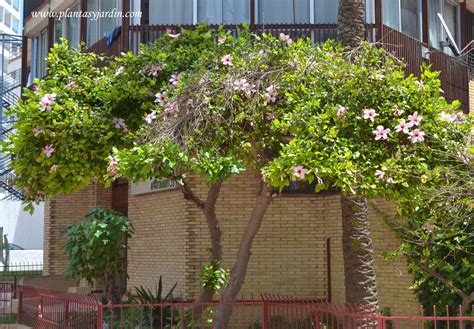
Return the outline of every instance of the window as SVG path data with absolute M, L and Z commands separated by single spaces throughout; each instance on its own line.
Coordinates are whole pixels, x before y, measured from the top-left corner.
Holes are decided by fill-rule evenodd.
M 18 11 L 19 9 L 19 0 L 13 0 L 12 3 L 13 8 Z
M 12 16 L 11 13 L 6 10 L 5 9 L 4 21 L 4 25 L 8 27 L 8 28 L 12 28 L 11 27 Z
M 220 0 L 197 0 L 197 22 L 203 22 L 211 24 L 220 24 L 224 23 L 235 24 L 240 24 L 249 21 L 250 5 L 249 1 Z
M 257 16 L 256 23 L 263 24 L 280 23 L 284 24 L 301 23 L 310 23 L 310 0 L 258 0 L 256 4 Z M 335 6 L 335 1 L 329 2 Z
M 79 12 L 79 4 L 77 3 L 70 8 L 68 17 L 55 21 L 54 34 L 54 39 L 55 43 L 60 42 L 60 38 L 63 37 L 67 38 L 70 46 L 74 48 L 78 47 L 80 40 L 80 20 L 79 15 L 75 14 Z
M 89 18 L 87 24 L 87 43 L 89 46 L 95 43 L 99 40 L 104 37 L 109 33 L 113 31 L 116 27 L 121 25 L 121 18 L 117 16 L 120 11 L 119 3 L 120 5 L 121 1 L 117 0 L 87 0 L 87 5 L 88 11 L 92 11 L 99 12 L 101 16 L 97 19 L 94 20 L 93 17 Z M 150 12 L 152 7 L 150 2 Z
M 68 40 L 70 46 L 75 48 L 79 46 L 80 40 L 80 19 L 78 15 L 71 15 L 73 16 L 67 18 L 65 21 L 64 28 L 65 28 L 64 35 Z M 71 12 L 79 12 L 79 5 L 77 4 L 72 7 L 71 8 Z
M 422 12 L 421 0 L 383 0 L 383 20 L 384 24 L 413 37 L 418 39 L 422 39 L 422 30 L 421 26 Z
M 3 23 L 4 13 L 4 9 L 1 5 L 0 7 L 0 22 Z
M 194 5 L 193 0 L 161 0 L 159 1 L 150 1 L 149 7 L 150 19 L 150 24 L 193 24 L 193 9 Z
M 239 24 L 250 21 L 250 0 L 156 0 L 150 2 L 149 12 L 150 14 L 150 24 L 166 25 L 179 24 L 195 24 L 203 22 L 211 24 Z M 339 0 L 255 0 L 255 19 L 257 24 L 287 24 L 310 23 L 337 23 L 338 6 Z M 367 22 L 374 23 L 374 0 L 366 0 L 366 16 Z
M 60 38 L 63 37 L 63 24 L 64 20 L 57 20 L 55 21 L 54 32 L 54 41 L 55 43 L 59 43 L 60 42 Z
M 440 13 L 457 44 L 459 44 L 460 39 L 460 35 L 459 31 L 460 27 L 459 21 L 460 9 L 457 2 L 448 0 L 429 0 L 429 31 L 430 45 L 435 48 L 442 50 L 449 54 L 453 55 L 453 53 L 449 47 L 443 47 L 443 43 L 447 40 L 447 35 L 437 14 Z
M 32 83 L 34 78 L 43 78 L 46 74 L 46 62 L 48 42 L 47 39 L 47 30 L 45 29 L 36 37 L 32 41 L 32 62 L 31 77 L 30 82 Z
M 12 29 L 15 34 L 18 34 L 19 30 L 19 20 L 15 18 L 13 18 L 12 21 Z

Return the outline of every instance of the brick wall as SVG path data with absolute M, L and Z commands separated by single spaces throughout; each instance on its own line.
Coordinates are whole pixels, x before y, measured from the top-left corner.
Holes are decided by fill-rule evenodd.
M 258 297 L 261 292 L 315 296 L 326 295 L 326 276 L 325 239 L 331 237 L 331 271 L 333 300 L 345 301 L 340 197 L 336 195 L 321 196 L 311 196 L 283 197 L 275 199 L 268 211 L 252 248 L 252 255 L 242 293 L 244 298 Z M 199 273 L 209 261 L 209 236 L 204 216 L 192 203 L 184 201 L 179 190 L 154 193 L 130 198 L 130 216 L 137 232 L 135 237 L 130 243 L 130 287 L 141 283 L 153 288 L 161 273 L 168 287 L 178 281 L 180 294 L 187 298 L 195 297 L 199 290 Z M 239 244 L 255 200 L 254 177 L 248 173 L 231 179 L 223 184 L 216 210 L 222 226 L 224 251 L 224 267 L 232 268 Z M 415 304 L 416 300 L 412 291 L 408 289 L 412 282 L 412 276 L 408 273 L 404 259 L 386 261 L 379 253 L 393 250 L 398 245 L 388 228 L 380 224 L 379 219 L 372 210 L 370 216 L 376 256 L 376 267 L 381 302 L 383 306 L 398 304 Z M 189 182 L 197 196 L 204 198 L 207 190 L 204 181 L 194 176 Z M 157 263 L 154 267 L 149 264 Z
M 268 210 L 252 248 L 252 254 L 242 292 L 244 298 L 250 298 L 252 294 L 264 292 L 313 296 L 324 296 L 326 292 L 326 276 L 325 241 L 328 234 L 340 232 L 340 212 L 336 206 L 339 202 L 339 196 L 321 197 L 303 197 L 283 197 L 275 200 Z M 240 240 L 255 202 L 256 191 L 253 174 L 246 174 L 231 179 L 223 184 L 216 210 L 222 226 L 224 253 L 224 267 L 231 268 L 236 256 Z M 187 259 L 187 295 L 193 298 L 199 290 L 198 278 L 201 270 L 209 261 L 209 236 L 205 220 L 199 209 L 191 206 L 190 213 L 188 253 L 193 255 Z M 204 182 L 196 178 L 191 183 L 195 188 L 197 194 L 204 198 L 206 189 Z M 334 257 L 342 259 L 341 244 L 334 243 L 332 252 Z M 335 291 L 340 285 L 335 277 Z M 336 265 L 334 272 L 338 271 Z M 335 237 L 334 241 L 340 241 Z
M 413 274 L 409 273 L 405 258 L 385 259 L 380 253 L 396 251 L 400 247 L 400 242 L 393 235 L 388 227 L 384 224 L 379 211 L 389 214 L 394 212 L 393 207 L 378 199 L 375 207 L 369 205 L 369 220 L 375 253 L 375 265 L 377 280 L 380 306 L 385 307 L 391 307 L 395 305 L 418 305 L 419 303 L 413 290 L 409 289 L 413 282 Z
M 64 241 L 62 237 L 66 228 L 84 216 L 91 208 L 98 207 L 102 207 L 111 208 L 111 194 L 110 190 L 98 185 L 93 184 L 75 193 L 67 195 L 63 195 L 45 202 L 44 235 L 45 233 L 44 244 L 44 266 L 43 275 L 62 274 L 67 264 L 67 257 L 63 250 Z
M 252 248 L 252 255 L 242 293 L 244 298 L 258 297 L 261 292 L 315 296 L 323 296 L 326 292 L 326 273 L 325 242 L 327 237 L 331 238 L 332 298 L 337 301 L 345 301 L 340 197 L 336 195 L 316 196 L 286 196 L 275 199 L 268 211 Z M 129 242 L 129 288 L 140 285 L 155 288 L 161 274 L 166 290 L 178 281 L 177 295 L 186 298 L 195 297 L 199 290 L 199 273 L 209 261 L 209 236 L 204 216 L 192 203 L 184 200 L 180 190 L 172 190 L 129 197 L 129 217 L 137 232 Z M 45 238 L 45 272 L 53 274 L 62 272 L 66 263 L 59 236 L 66 227 L 82 216 L 93 206 L 110 204 L 110 191 L 93 185 L 75 194 L 61 197 L 46 203 Z M 255 200 L 254 177 L 250 172 L 231 179 L 223 184 L 216 210 L 222 226 L 224 251 L 224 266 L 229 269 L 234 262 L 239 244 Z M 399 244 L 371 209 L 370 222 L 376 256 L 376 264 L 381 306 L 416 304 L 416 299 L 409 287 L 412 283 L 412 276 L 408 271 L 404 259 L 386 260 L 381 257 L 380 252 L 394 250 Z M 196 194 L 203 198 L 206 192 L 206 185 L 199 177 L 192 177 L 190 183 Z
M 174 283 L 179 282 L 175 295 L 184 296 L 185 272 L 186 274 L 185 261 L 187 256 L 186 243 L 186 229 L 187 225 L 186 206 L 180 190 L 174 190 L 134 196 L 129 195 L 128 215 L 135 229 L 135 236 L 129 240 L 128 267 L 130 279 L 128 284 L 130 288 L 141 285 L 154 289 L 162 275 L 165 292 L 169 290 Z

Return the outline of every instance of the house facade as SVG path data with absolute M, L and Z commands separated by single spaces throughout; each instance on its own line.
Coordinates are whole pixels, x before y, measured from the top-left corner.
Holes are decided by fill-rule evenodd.
M 67 37 L 73 47 L 83 41 L 89 50 L 110 55 L 118 55 L 123 51 L 137 51 L 140 43 L 150 43 L 168 30 L 199 23 L 225 24 L 229 29 L 246 21 L 255 32 L 288 33 L 293 37 L 308 36 L 318 43 L 336 37 L 338 1 L 330 0 L 65 0 L 32 1 L 25 10 L 22 82 L 27 87 L 46 74 L 45 54 L 61 36 Z M 73 194 L 46 201 L 45 212 L 44 274 L 59 274 L 64 270 L 67 260 L 62 248 L 61 236 L 66 227 L 85 215 L 90 208 L 100 206 L 116 209 L 128 215 L 136 230 L 135 237 L 130 240 L 128 259 L 129 287 L 141 285 L 153 288 L 162 274 L 165 285 L 169 287 L 178 282 L 177 292 L 184 298 L 194 298 L 199 290 L 199 273 L 209 261 L 210 243 L 204 216 L 192 203 L 184 200 L 180 189 L 172 185 L 147 182 L 132 185 L 125 181 L 116 181 L 110 189 L 94 184 Z M 340 194 L 331 192 L 317 193 L 290 190 L 272 202 L 252 249 L 252 255 L 243 291 L 243 298 L 257 297 L 262 292 L 296 295 L 327 297 L 339 301 L 345 301 L 344 270 L 342 247 L 342 219 Z M 407 73 L 420 74 L 420 64 L 426 63 L 441 71 L 442 87 L 448 100 L 460 99 L 464 112 L 469 112 L 469 87 L 470 83 L 469 56 L 456 50 L 465 48 L 472 39 L 474 1 L 442 0 L 366 0 L 367 39 L 381 43 L 397 56 L 407 61 Z M 375 209 L 370 209 L 370 222 L 376 256 L 375 262 L 381 306 L 417 304 L 416 296 L 410 288 L 414 277 L 409 273 L 404 259 L 385 260 L 380 253 L 396 250 L 398 242 L 383 224 Z M 224 267 L 230 268 L 234 262 L 240 240 L 253 205 L 256 193 L 251 171 L 225 181 L 217 205 L 217 214 L 222 224 L 224 252 Z M 53 15 L 42 17 L 39 12 L 66 12 L 103 12 L 142 13 L 120 17 L 113 15 L 97 21 L 82 14 L 59 19 Z M 205 183 L 197 176 L 191 178 L 190 185 L 201 197 L 205 192 Z M 377 199 L 378 207 L 389 210 L 390 206 Z

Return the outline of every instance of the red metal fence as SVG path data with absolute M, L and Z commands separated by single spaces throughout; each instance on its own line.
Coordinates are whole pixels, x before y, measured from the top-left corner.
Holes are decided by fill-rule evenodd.
M 34 328 L 63 329 L 76 329 L 97 328 L 98 319 L 98 314 L 99 304 L 96 298 L 93 296 L 74 294 L 27 287 L 20 287 L 18 294 L 19 298 L 18 303 L 18 322 Z
M 18 309 L 18 322 L 34 328 L 69 329 L 100 329 L 203 328 L 212 328 L 215 324 L 213 320 L 218 308 L 223 304 L 222 300 L 195 305 L 193 301 L 177 301 L 155 304 L 139 304 L 101 305 L 94 296 L 63 293 L 25 287 L 21 287 L 18 293 L 19 298 Z M 384 314 L 375 309 L 342 303 L 329 303 L 326 298 L 313 298 L 290 297 L 267 294 L 258 299 L 244 300 L 227 303 L 233 307 L 232 317 L 227 328 L 260 329 L 294 328 L 299 329 L 335 329 L 376 328 L 380 329 L 427 328 L 439 329 L 443 328 L 472 329 L 474 324 L 474 305 L 469 315 L 464 315 L 460 307 L 457 315 L 452 315 L 447 307 L 444 316 L 436 316 L 437 312 L 436 307 L 431 310 L 430 315 L 426 315 L 426 310 L 422 308 L 390 308 L 390 315 Z

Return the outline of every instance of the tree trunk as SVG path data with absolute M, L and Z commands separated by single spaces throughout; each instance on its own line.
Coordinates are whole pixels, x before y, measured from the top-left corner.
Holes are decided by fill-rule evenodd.
M 342 209 L 343 243 L 344 268 L 345 276 L 345 286 L 346 302 L 361 305 L 367 305 L 375 308 L 378 307 L 378 301 L 376 275 L 374 265 L 374 255 L 372 242 L 368 220 L 368 204 L 366 199 L 358 199 L 352 195 L 350 196 L 342 196 L 341 203 Z
M 209 231 L 211 242 L 211 264 L 214 270 L 222 269 L 222 259 L 223 255 L 222 240 L 222 231 L 215 211 L 215 207 L 221 187 L 221 181 L 210 186 L 207 198 L 201 209 L 205 215 Z M 200 304 L 208 302 L 212 300 L 215 293 L 215 289 L 208 289 L 202 288 L 200 295 L 195 302 L 195 307 L 201 308 Z
M 242 238 L 235 263 L 232 269 L 229 283 L 223 294 L 223 298 L 216 315 L 214 323 L 214 329 L 220 329 L 227 328 L 233 308 L 232 303 L 236 298 L 244 282 L 251 254 L 251 248 L 253 241 L 259 230 L 266 212 L 272 200 L 272 189 L 263 181 L 262 177 L 259 173 L 257 176 L 257 186 L 259 186 L 259 190 L 254 207 L 245 232 Z
M 374 264 L 374 252 L 369 228 L 367 211 L 368 207 L 367 200 L 359 199 L 352 195 L 348 196 L 341 195 L 341 199 L 343 228 L 343 242 L 345 287 L 346 301 L 350 303 L 378 307 L 377 285 Z M 357 47 L 365 37 L 365 0 L 340 0 L 339 4 L 338 21 L 338 38 L 343 46 L 351 48 Z
M 219 222 L 215 211 L 215 207 L 221 188 L 222 182 L 218 182 L 211 185 L 208 191 L 206 200 L 202 201 L 199 197 L 195 195 L 187 183 L 185 181 L 182 187 L 182 192 L 185 199 L 191 201 L 199 208 L 200 208 L 205 216 L 210 235 L 211 243 L 211 263 L 215 271 L 216 270 L 222 267 L 223 250 L 222 245 L 222 234 Z M 210 302 L 213 298 L 215 293 L 215 289 L 209 289 L 203 288 L 199 296 L 195 301 L 194 308 L 196 314 L 200 314 L 200 312 L 203 308 L 202 303 Z
M 338 23 L 338 40 L 345 46 L 353 48 L 358 46 L 365 36 L 365 0 L 339 0 Z

